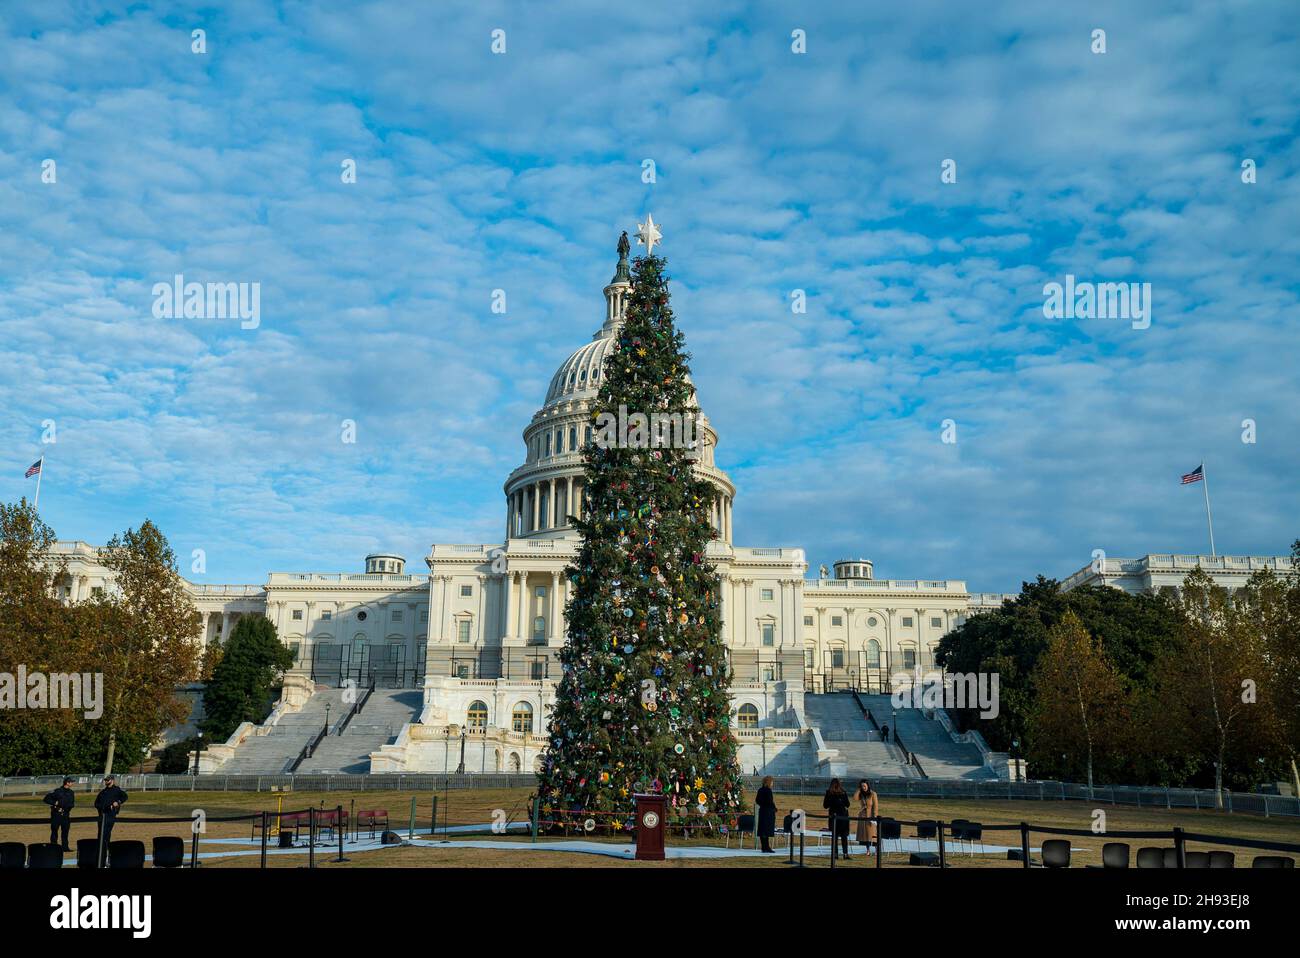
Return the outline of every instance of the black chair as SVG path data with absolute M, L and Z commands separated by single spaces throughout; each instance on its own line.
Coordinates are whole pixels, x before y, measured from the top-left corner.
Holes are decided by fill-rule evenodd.
M 1165 851 L 1162 847 L 1151 847 L 1143 847 L 1138 850 L 1136 863 L 1138 868 L 1165 868 Z
M 185 851 L 185 844 L 182 838 L 174 836 L 158 836 L 153 838 L 152 845 L 152 860 L 154 868 L 174 868 L 179 867 L 183 864 Z
M 972 854 L 974 844 L 979 844 L 983 855 L 982 832 L 982 823 L 967 821 L 964 824 L 964 833 L 963 838 L 972 848 Z
M 1252 863 L 1252 868 L 1294 869 L 1295 865 L 1295 860 L 1284 856 L 1262 855 L 1255 857 Z
M 965 843 L 967 834 L 966 828 L 969 823 L 964 819 L 955 819 L 948 822 L 949 835 L 954 845 L 959 846 Z
M 1211 867 L 1209 852 L 1195 851 L 1187 851 L 1184 856 L 1186 868 L 1207 868 Z
M 1043 841 L 1041 850 L 1043 867 L 1048 868 L 1070 868 L 1071 845 L 1069 840 L 1059 839 L 1050 839 Z
M 28 868 L 53 869 L 60 869 L 63 865 L 63 851 L 60 845 L 49 843 L 34 843 L 28 846 Z
M 743 836 L 747 834 L 754 834 L 756 830 L 756 820 L 754 815 L 750 814 L 743 814 L 738 817 L 736 831 L 739 836 L 738 841 L 738 847 L 743 847 Z M 730 833 L 729 831 L 725 844 L 729 847 Z
M 145 856 L 145 846 L 142 840 L 113 840 L 109 844 L 109 861 L 108 868 L 113 869 L 128 869 L 143 868 Z
M 2 842 L 0 846 L 0 868 L 6 869 L 23 868 L 26 863 L 26 846 L 19 842 Z
M 937 838 L 938 828 L 938 823 L 934 820 L 922 820 L 917 822 L 915 838 L 917 841 L 917 849 L 920 850 L 920 841 L 927 839 L 933 840 Z
M 1114 842 L 1104 843 L 1102 851 L 1103 868 L 1128 868 L 1130 860 L 1130 847 L 1128 843 Z
M 893 840 L 901 844 L 901 832 L 902 828 L 901 823 L 892 818 L 880 818 L 878 825 L 878 838 L 881 843 L 887 840 Z M 883 843 L 881 849 L 883 853 Z
M 1231 852 L 1218 850 L 1209 852 L 1209 862 L 1210 868 L 1228 868 L 1230 869 L 1235 867 L 1235 855 Z
M 1162 850 L 1163 860 L 1163 867 L 1167 869 L 1178 869 L 1177 852 L 1176 848 L 1165 848 Z
M 98 867 L 99 840 L 95 838 L 83 838 L 75 841 L 77 868 L 93 869 Z

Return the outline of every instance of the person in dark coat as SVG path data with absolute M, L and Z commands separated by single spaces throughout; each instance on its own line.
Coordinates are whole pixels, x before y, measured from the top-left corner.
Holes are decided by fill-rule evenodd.
M 101 857 L 100 868 L 104 865 L 103 857 L 107 852 L 111 839 L 112 830 L 121 807 L 128 799 L 127 793 L 116 785 L 115 777 L 111 774 L 104 778 L 104 788 L 97 794 L 94 805 L 99 816 L 99 845 Z
M 50 844 L 59 844 L 64 851 L 72 851 L 69 843 L 70 817 L 75 804 L 75 793 L 69 786 L 75 780 L 65 775 L 61 787 L 54 789 L 43 798 L 44 803 L 50 806 Z
M 762 851 L 766 853 L 774 852 L 770 844 L 770 840 L 775 833 L 777 808 L 774 799 L 772 788 L 773 780 L 772 776 L 766 776 L 763 780 L 760 788 L 757 793 L 755 804 L 758 812 L 756 830 L 757 836 L 761 839 Z
M 849 857 L 849 819 L 850 799 L 838 778 L 833 778 L 823 800 L 823 807 L 828 811 L 828 829 L 831 833 L 833 844 L 837 839 L 842 843 L 843 857 Z
M 884 723 L 881 727 L 881 738 L 882 742 L 887 743 L 890 741 L 889 736 L 889 725 Z

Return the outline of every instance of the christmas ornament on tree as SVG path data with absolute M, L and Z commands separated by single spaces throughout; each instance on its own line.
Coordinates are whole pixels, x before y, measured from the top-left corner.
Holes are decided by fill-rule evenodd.
M 694 471 L 704 433 L 682 443 L 653 425 L 680 416 L 697 423 L 699 414 L 682 335 L 674 326 L 664 259 L 652 252 L 663 236 L 649 215 L 637 234 L 648 255 L 635 259 L 625 315 L 603 369 L 592 419 L 626 412 L 628 422 L 644 415 L 651 428 L 621 430 L 615 443 L 597 429 L 584 451 L 586 518 L 571 520 L 582 538 L 577 558 L 564 573 L 574 585 L 566 609 L 568 632 L 539 782 L 543 819 L 578 822 L 595 812 L 603 828 L 632 813 L 634 792 L 663 792 L 672 816 L 726 822 L 741 810 L 743 791 L 729 716 L 729 683 L 719 610 L 720 578 L 706 556 L 716 489 Z M 625 258 L 628 247 L 625 233 L 618 250 Z

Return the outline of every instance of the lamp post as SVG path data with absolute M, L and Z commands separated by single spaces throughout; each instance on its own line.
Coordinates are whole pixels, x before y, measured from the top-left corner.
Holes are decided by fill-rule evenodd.
M 199 731 L 196 736 L 196 740 L 195 761 L 193 773 L 196 777 L 199 773 L 199 758 L 202 747 L 203 732 Z
M 328 737 L 330 724 L 329 720 L 331 708 L 331 703 L 327 702 L 325 708 L 325 718 L 324 733 Z
M 457 774 L 465 774 L 465 750 L 467 731 L 463 730 L 461 734 L 461 744 L 460 759 L 457 771 Z

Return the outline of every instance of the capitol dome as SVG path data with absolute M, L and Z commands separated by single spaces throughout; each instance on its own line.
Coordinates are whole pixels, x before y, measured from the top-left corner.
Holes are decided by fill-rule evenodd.
M 525 462 L 506 479 L 507 537 L 541 537 L 572 532 L 567 518 L 582 508 L 583 467 L 581 447 L 591 439 L 592 405 L 597 396 L 606 359 L 617 346 L 617 334 L 622 323 L 631 282 L 626 233 L 619 241 L 619 258 L 613 278 L 604 290 L 606 305 L 604 322 L 593 338 L 570 355 L 552 376 L 542 408 L 534 415 L 523 436 L 527 448 Z M 713 520 L 720 539 L 730 544 L 731 505 L 735 490 L 729 478 L 713 464 L 717 435 L 702 414 L 703 450 L 695 471 L 718 487 L 719 499 Z

